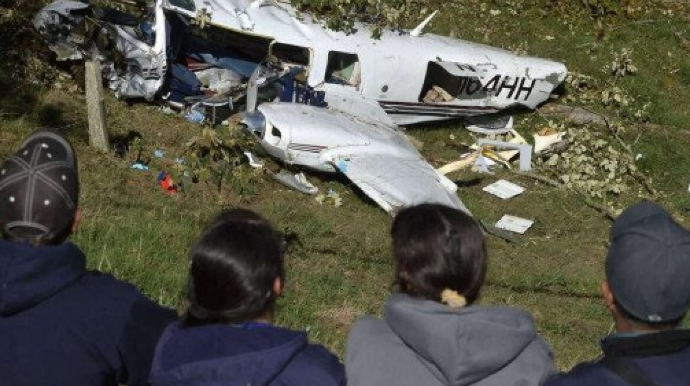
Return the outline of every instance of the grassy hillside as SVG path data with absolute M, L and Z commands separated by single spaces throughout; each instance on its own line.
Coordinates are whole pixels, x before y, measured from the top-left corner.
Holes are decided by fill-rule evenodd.
M 124 157 L 96 152 L 88 147 L 85 103 L 78 76 L 70 80 L 68 66 L 56 65 L 29 29 L 30 11 L 5 5 L 0 22 L 0 59 L 0 158 L 9 155 L 35 126 L 53 126 L 67 135 L 77 147 L 82 184 L 83 225 L 73 240 L 86 251 L 90 266 L 133 282 L 159 302 L 182 309 L 188 247 L 205 223 L 222 207 L 242 206 L 261 211 L 280 229 L 298 235 L 288 257 L 287 295 L 279 302 L 278 323 L 310 331 L 311 338 L 342 353 L 348 327 L 361 313 L 379 313 L 392 283 L 388 230 L 391 218 L 341 177 L 309 176 L 322 192 L 333 190 L 343 199 L 337 208 L 330 199 L 322 203 L 275 183 L 266 173 L 241 164 L 220 187 L 207 178 L 196 184 L 188 180 L 182 193 L 167 196 L 155 183 L 158 172 L 165 169 L 178 176 L 177 156 L 191 160 L 195 150 L 185 145 L 192 137 L 203 136 L 204 127 L 164 113 L 159 107 L 141 103 L 129 104 L 107 95 L 108 125 L 111 135 L 124 137 L 133 130 L 142 136 Z M 681 2 L 632 2 L 587 1 L 512 0 L 508 1 L 428 1 L 428 8 L 441 10 L 429 27 L 430 31 L 564 62 L 575 76 L 566 86 L 566 95 L 554 103 L 582 106 L 611 118 L 611 128 L 589 125 L 584 130 L 610 143 L 616 151 L 627 152 L 613 133 L 630 149 L 632 156 L 645 179 L 625 178 L 626 193 L 587 197 L 589 203 L 616 210 L 651 194 L 639 181 L 647 179 L 658 193 L 658 199 L 689 227 L 690 137 L 688 101 L 690 97 L 690 39 L 688 6 Z M 467 172 L 451 176 L 461 184 L 459 195 L 478 218 L 494 222 L 507 213 L 535 220 L 535 224 L 517 244 L 489 237 L 490 268 L 481 303 L 525 307 L 535 315 L 539 329 L 554 348 L 559 366 L 564 369 L 578 362 L 595 358 L 599 352 L 597 341 L 611 329 L 611 322 L 598 296 L 610 220 L 599 211 L 586 204 L 581 193 L 502 170 L 488 176 Z M 422 153 L 437 167 L 457 158 L 461 147 L 476 141 L 458 122 L 410 128 L 408 134 L 423 143 Z M 566 119 L 534 112 L 516 116 L 516 128 L 526 139 L 542 128 L 579 129 Z M 528 188 L 525 193 L 507 202 L 484 193 L 481 187 L 503 177 Z M 604 146 L 578 167 L 599 167 L 612 153 Z M 577 171 L 543 167 L 537 172 L 553 180 Z M 634 65 L 636 72 L 613 77 L 611 63 Z M 151 162 L 149 172 L 129 169 L 139 153 Z M 606 91 L 628 100 L 627 105 L 603 104 Z M 231 137 L 226 127 L 217 129 L 222 137 Z M 164 150 L 163 159 L 152 155 L 155 149 Z M 245 139 L 237 139 L 239 145 L 250 147 Z

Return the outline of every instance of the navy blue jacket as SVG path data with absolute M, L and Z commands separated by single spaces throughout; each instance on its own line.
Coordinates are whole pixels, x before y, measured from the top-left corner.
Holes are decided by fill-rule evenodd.
M 690 386 L 690 330 L 674 330 L 635 336 L 612 336 L 602 340 L 602 348 L 605 356 L 613 356 L 622 357 L 634 363 L 640 371 L 658 386 Z M 545 386 L 631 386 L 616 374 L 607 369 L 600 360 L 595 362 L 580 364 L 567 373 L 553 376 L 546 381 Z
M 238 326 L 216 324 L 191 327 L 182 327 L 177 322 L 168 327 L 159 342 L 154 359 L 150 381 L 153 386 L 193 385 L 214 386 L 266 386 L 290 385 L 301 386 L 345 386 L 344 368 L 337 358 L 322 346 L 309 344 L 305 333 L 277 327 L 267 324 L 249 324 Z
M 60 386 L 140 385 L 146 383 L 156 342 L 166 325 L 176 318 L 176 314 L 151 302 L 134 287 L 108 275 L 88 272 L 85 266 L 85 257 L 75 245 L 68 243 L 55 246 L 34 247 L 26 243 L 0 241 L 0 385 L 27 386 L 55 385 Z

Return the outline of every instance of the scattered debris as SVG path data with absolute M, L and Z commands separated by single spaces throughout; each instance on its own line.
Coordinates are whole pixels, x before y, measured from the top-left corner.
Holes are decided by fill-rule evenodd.
M 477 159 L 475 163 L 475 167 L 478 172 L 483 173 L 489 174 L 493 174 L 494 173 L 490 171 L 489 167 L 491 166 L 495 166 L 496 162 L 491 159 L 492 158 L 485 157 L 482 153 Z
M 149 170 L 149 166 L 140 161 L 137 161 L 133 163 L 130 168 L 136 170 L 143 170 L 141 171 Z
M 454 172 L 462 170 L 475 164 L 480 154 L 479 150 L 474 152 L 464 155 L 460 160 L 449 163 L 435 170 L 440 173 L 444 175 Z
M 496 148 L 503 148 L 514 149 L 518 151 L 519 155 L 519 171 L 527 171 L 531 170 L 531 164 L 532 146 L 528 144 L 524 143 L 518 143 L 498 141 L 486 139 L 480 139 L 476 144 L 481 148 L 488 146 L 492 146 Z M 512 152 L 512 156 L 507 159 L 511 159 L 514 154 Z M 507 158 L 501 157 L 504 161 Z
M 534 221 L 510 215 L 505 215 L 496 223 L 496 227 L 502 229 L 521 234 L 523 234 L 533 225 Z
M 328 194 L 325 196 L 332 199 L 335 207 L 340 207 L 342 204 L 342 199 L 338 193 L 332 189 L 329 189 Z
M 314 195 L 318 192 L 318 188 L 312 184 L 307 180 L 305 175 L 302 173 L 293 174 L 285 170 L 283 170 L 278 173 L 273 175 L 273 178 L 277 181 L 290 188 L 306 194 Z
M 178 192 L 178 187 L 173 181 L 171 177 L 168 173 L 164 171 L 160 171 L 156 179 L 160 187 L 168 194 L 174 194 Z
M 518 195 L 524 192 L 525 188 L 513 183 L 506 180 L 501 179 L 483 188 L 484 191 L 491 194 L 503 199 L 508 199 Z
M 338 193 L 332 189 L 329 189 L 328 193 L 324 195 L 325 194 L 319 194 L 315 197 L 315 201 L 322 205 L 327 199 L 329 199 L 333 201 L 333 205 L 336 207 L 340 207 L 342 204 L 342 199 Z
M 563 139 L 565 135 L 565 132 L 558 132 L 546 130 L 543 130 L 538 133 L 533 134 L 534 142 L 534 153 L 539 155 L 548 151 L 552 149 L 559 144 L 563 143 Z
M 438 172 L 445 175 L 472 166 L 475 171 L 492 174 L 489 167 L 496 165 L 497 162 L 502 164 L 509 168 L 511 167 L 509 161 L 519 154 L 521 155 L 521 171 L 526 168 L 526 164 L 531 166 L 531 154 L 522 154 L 525 153 L 531 153 L 531 149 L 524 138 L 516 130 L 512 129 L 510 131 L 500 134 L 511 138 L 507 141 L 497 141 L 489 139 L 482 139 L 477 143 L 469 147 L 475 151 L 462 155 L 460 160 L 452 162 L 437 169 Z M 518 150 L 510 150 L 496 151 L 497 147 L 504 147 L 515 148 Z
M 203 123 L 206 118 L 203 112 L 197 107 L 192 107 L 184 116 L 187 121 L 194 123 Z

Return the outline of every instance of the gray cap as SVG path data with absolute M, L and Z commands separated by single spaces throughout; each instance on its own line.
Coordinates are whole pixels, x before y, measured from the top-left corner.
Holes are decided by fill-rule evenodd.
M 41 130 L 33 133 L 26 139 L 17 153 L 7 159 L 0 167 L 0 224 L 4 233 L 18 238 L 36 241 L 49 241 L 65 232 L 72 225 L 77 207 L 79 185 L 76 160 L 72 147 L 63 137 L 53 131 Z
M 616 220 L 611 228 L 610 239 L 611 243 L 606 260 L 606 275 L 609 285 L 618 305 L 636 319 L 649 323 L 659 323 L 675 321 L 683 316 L 690 307 L 690 233 L 673 220 L 670 214 L 657 204 L 645 201 L 626 209 Z

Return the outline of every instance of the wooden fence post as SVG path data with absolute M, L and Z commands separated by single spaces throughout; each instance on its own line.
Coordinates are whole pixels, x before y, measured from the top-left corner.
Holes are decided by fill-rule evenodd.
M 98 150 L 107 152 L 109 149 L 108 135 L 106 126 L 104 102 L 101 67 L 99 59 L 85 60 L 85 77 L 86 99 L 88 115 L 89 135 L 90 145 Z

